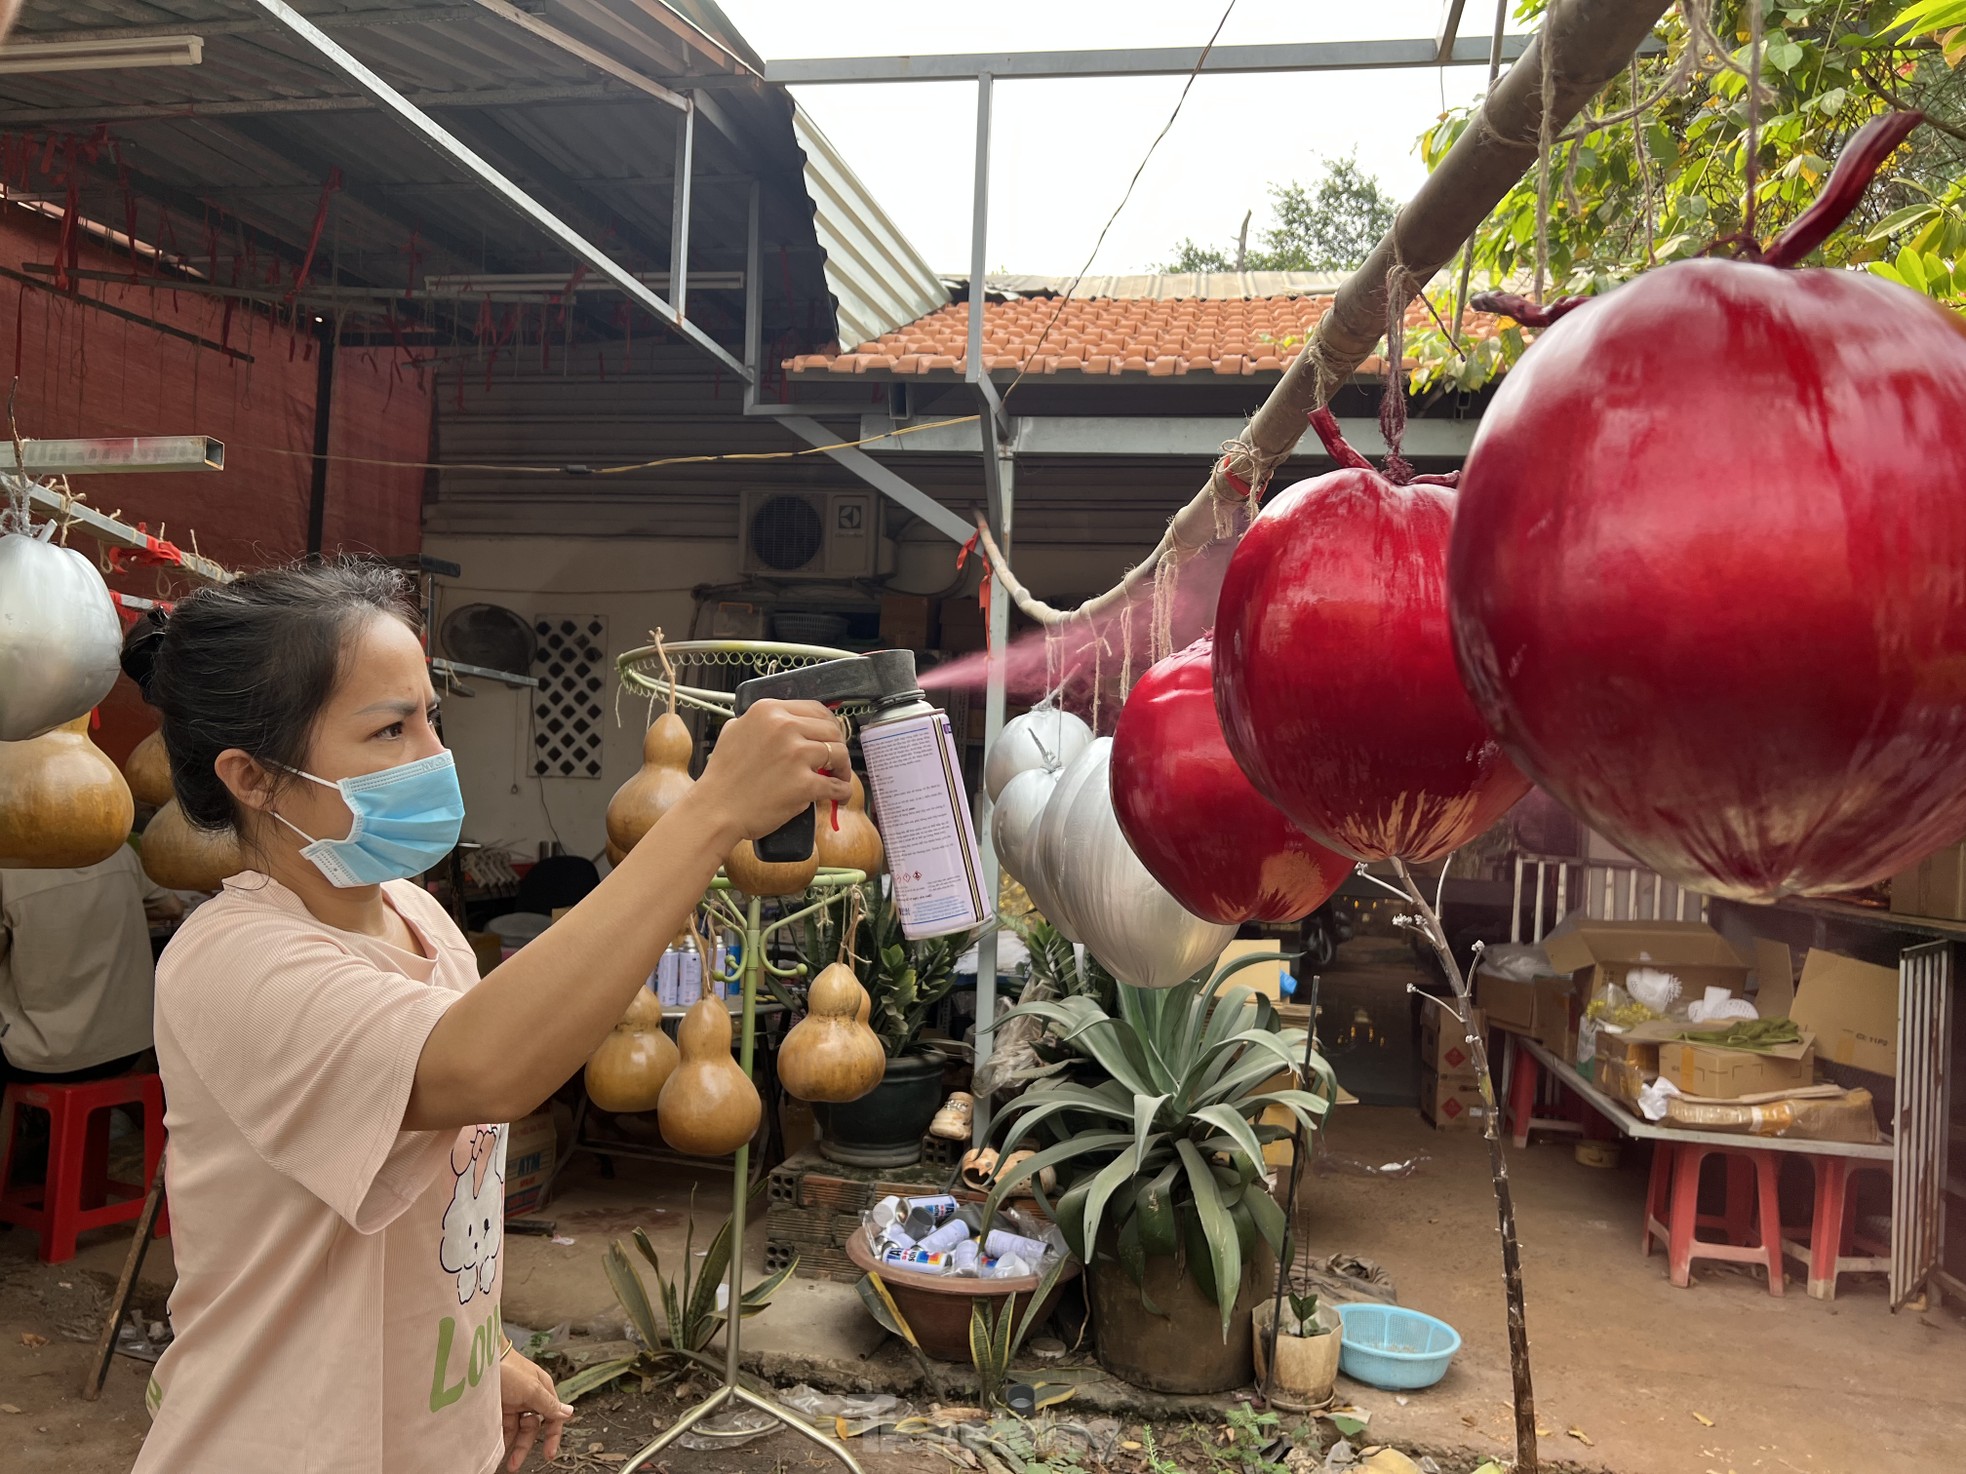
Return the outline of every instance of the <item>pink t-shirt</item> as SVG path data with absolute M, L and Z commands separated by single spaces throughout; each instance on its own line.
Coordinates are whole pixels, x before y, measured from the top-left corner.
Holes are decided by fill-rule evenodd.
M 401 1125 L 422 1047 L 439 1017 L 478 977 L 474 955 L 445 910 L 413 883 L 388 882 L 383 895 L 418 936 L 425 956 L 322 924 L 278 881 L 247 871 L 194 913 L 165 950 L 156 973 L 155 1043 L 167 1099 L 167 1191 L 178 1280 L 169 1305 L 174 1336 L 149 1385 L 152 1425 L 135 1469 L 144 1474 L 484 1474 L 503 1454 L 498 1364 L 506 1125 L 493 1123 L 451 1132 L 407 1132 Z

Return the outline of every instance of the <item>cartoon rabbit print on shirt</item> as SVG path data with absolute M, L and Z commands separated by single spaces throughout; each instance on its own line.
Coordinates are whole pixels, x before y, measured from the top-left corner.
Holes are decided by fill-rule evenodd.
M 459 1305 L 468 1303 L 478 1291 L 490 1293 L 495 1285 L 503 1233 L 506 1126 L 481 1125 L 459 1135 L 450 1155 L 455 1178 L 453 1199 L 444 1216 L 440 1256 L 443 1269 L 456 1275 Z

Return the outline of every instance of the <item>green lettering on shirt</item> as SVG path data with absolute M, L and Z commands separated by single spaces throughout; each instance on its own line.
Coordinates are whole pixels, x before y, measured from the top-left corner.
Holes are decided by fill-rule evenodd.
M 456 1383 L 446 1389 L 444 1384 L 449 1354 L 456 1329 L 455 1317 L 445 1316 L 440 1323 L 429 1405 L 431 1412 L 435 1413 L 459 1400 L 466 1389 L 466 1377 L 461 1373 Z

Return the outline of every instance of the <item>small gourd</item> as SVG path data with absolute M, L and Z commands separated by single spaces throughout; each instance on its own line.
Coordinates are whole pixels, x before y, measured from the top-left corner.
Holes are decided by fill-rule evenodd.
M 606 808 L 606 830 L 610 851 L 624 855 L 694 786 L 688 770 L 694 745 L 684 721 L 672 709 L 651 723 L 643 742 L 643 767 L 617 790 Z
M 0 868 L 84 868 L 108 859 L 128 838 L 134 817 L 134 800 L 121 772 L 87 735 L 87 713 L 43 735 L 22 741 L 0 743 Z
M 764 862 L 758 859 L 751 841 L 743 840 L 725 861 L 724 872 L 731 885 L 744 894 L 755 897 L 774 897 L 797 894 L 809 888 L 817 874 L 820 864 L 818 846 L 804 861 L 785 863 Z
M 662 1002 L 646 985 L 639 989 L 622 1017 L 587 1062 L 583 1078 L 588 1097 L 597 1108 L 618 1114 L 655 1110 L 664 1087 L 681 1062 L 679 1049 L 662 1028 L 664 1013 Z
M 233 830 L 211 831 L 192 825 L 174 797 L 157 810 L 142 832 L 139 849 L 141 865 L 151 880 L 167 889 L 206 893 L 217 892 L 227 879 L 246 869 Z
M 154 730 L 143 738 L 132 750 L 123 764 L 123 771 L 134 799 L 138 803 L 158 809 L 171 802 L 174 793 L 168 757 L 160 732 Z
M 715 1157 L 730 1154 L 751 1141 L 762 1118 L 762 1104 L 755 1086 L 732 1057 L 732 1029 L 728 1007 L 720 997 L 705 997 L 688 1009 L 678 1029 L 681 1061 L 662 1089 L 658 1105 L 658 1120 L 664 1140 L 675 1150 L 689 1155 Z
M 831 805 L 821 805 L 816 816 L 815 848 L 822 868 L 857 870 L 871 878 L 880 872 L 884 864 L 884 846 L 876 827 L 866 811 L 866 788 L 857 772 L 851 775 L 851 797 L 834 812 Z
M 844 1103 L 862 1098 L 883 1080 L 886 1068 L 885 1052 L 877 1036 L 861 1021 L 861 1009 L 871 1006 L 867 994 L 849 965 L 837 962 L 820 971 L 809 987 L 806 1016 L 789 1031 L 778 1052 L 777 1065 L 780 1081 L 792 1097 L 811 1102 Z

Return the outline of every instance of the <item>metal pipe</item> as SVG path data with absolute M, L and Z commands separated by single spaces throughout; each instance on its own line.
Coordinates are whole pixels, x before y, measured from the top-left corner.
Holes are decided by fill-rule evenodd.
M 1000 597 L 990 600 L 988 646 L 994 657 L 987 665 L 984 729 L 985 757 L 1001 736 L 1005 720 L 1010 600 Z M 992 1053 L 998 962 L 998 933 L 994 928 L 979 941 L 975 1057 L 979 1067 Z M 1015 459 L 1007 447 L 995 448 L 986 441 L 984 456 L 996 462 L 1000 505 L 997 534 L 1002 544 L 1011 540 L 1013 529 Z M 1001 894 L 1002 870 L 988 822 L 991 806 L 986 789 L 979 805 L 979 834 L 984 887 L 993 904 Z M 978 1098 L 973 1113 L 973 1146 L 982 1147 L 990 1127 L 989 1100 Z
M 688 111 L 689 97 L 653 80 L 505 0 L 475 0 L 476 4 L 564 52 L 643 93 L 676 108 Z
M 615 284 L 636 303 L 670 325 L 747 382 L 750 372 L 739 360 L 701 330 L 683 320 L 674 308 L 598 247 L 587 240 L 429 116 L 284 0 L 253 0 L 377 101 L 423 137 L 431 146 L 478 177 L 509 205 Z
M 973 384 L 984 378 L 983 349 L 984 282 L 986 257 L 992 93 L 992 75 L 986 71 L 977 76 L 977 107 L 973 185 L 971 263 L 967 349 L 965 357 L 965 379 Z M 989 446 L 987 439 L 984 447 L 987 455 Z
M 748 187 L 746 252 L 744 274 L 744 325 L 743 358 L 750 375 L 744 385 L 743 402 L 746 414 L 752 412 L 757 405 L 762 357 L 761 200 L 760 185 L 753 179 Z
M 688 97 L 678 132 L 677 159 L 673 194 L 670 273 L 675 312 L 679 320 L 686 318 L 691 199 L 695 115 L 694 97 Z

